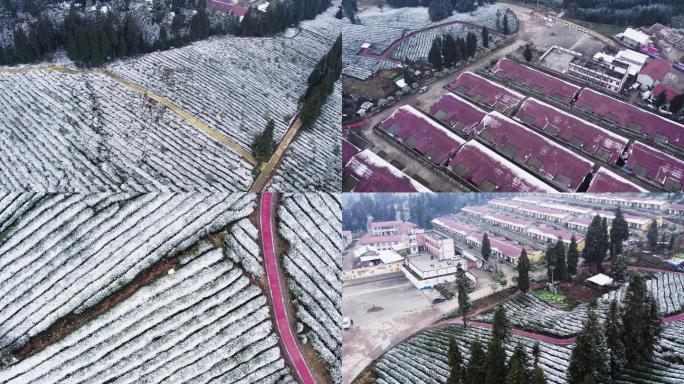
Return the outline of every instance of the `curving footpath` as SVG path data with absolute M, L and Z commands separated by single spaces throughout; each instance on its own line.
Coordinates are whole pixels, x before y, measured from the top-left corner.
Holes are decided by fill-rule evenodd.
M 557 338 L 537 333 L 514 328 L 510 330 L 512 334 L 529 338 L 550 344 L 565 346 L 573 345 L 576 339 L 575 337 L 561 338 Z M 441 328 L 454 325 L 462 325 L 462 319 L 451 319 L 445 321 L 439 322 L 431 326 L 430 328 Z M 466 326 L 484 329 L 492 329 L 494 324 L 476 321 L 469 321 Z M 670 316 L 660 319 L 661 323 L 666 324 L 684 320 L 684 313 Z
M 260 203 L 260 221 L 262 249 L 268 284 L 268 294 L 271 300 L 275 320 L 278 333 L 282 342 L 285 352 L 287 358 L 294 370 L 301 383 L 306 384 L 315 384 L 315 381 L 307 364 L 300 351 L 293 333 L 289 325 L 289 320 L 285 304 L 285 296 L 286 292 L 283 292 L 283 285 L 280 278 L 279 269 L 275 247 L 275 241 L 273 233 L 273 209 L 272 200 L 273 194 L 269 192 L 265 192 L 261 194 Z

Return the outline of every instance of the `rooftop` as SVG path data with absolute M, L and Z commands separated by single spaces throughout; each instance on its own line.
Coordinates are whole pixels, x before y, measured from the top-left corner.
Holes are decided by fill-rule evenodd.
M 568 82 L 531 68 L 512 60 L 506 58 L 502 58 L 489 70 L 493 73 L 514 82 L 520 82 L 530 89 L 535 90 L 548 96 L 556 97 L 570 103 L 580 88 L 580 87 Z
M 587 152 L 595 155 L 605 161 L 613 163 L 617 162 L 628 144 L 629 140 L 550 105 L 529 97 L 522 105 L 516 113 L 516 117 L 528 124 L 555 136 L 580 148 Z
M 357 192 L 427 192 L 431 191 L 415 180 L 405 174 L 386 161 L 367 149 L 355 155 L 348 161 L 343 170 L 343 188 L 346 191 Z
M 352 157 L 361 152 L 361 150 L 346 140 L 342 139 L 342 165 L 346 165 Z
M 462 146 L 458 152 L 449 163 L 448 168 L 465 179 L 469 180 L 483 191 L 510 192 L 556 192 L 556 190 L 518 167 L 512 163 L 476 141 L 472 140 Z
M 639 73 L 640 74 L 647 75 L 654 80 L 662 81 L 665 77 L 670 71 L 671 65 L 669 61 L 661 59 L 653 59 L 646 64 Z
M 446 216 L 444 217 L 439 217 L 432 220 L 432 223 L 435 224 L 441 225 L 450 229 L 451 230 L 464 236 L 466 236 L 471 233 L 479 229 L 475 226 L 455 220 L 451 217 Z
M 609 192 L 647 192 L 648 190 L 641 187 L 618 175 L 602 167 L 593 175 L 593 177 L 586 192 L 592 193 Z
M 655 86 L 652 93 L 654 98 L 661 94 L 659 93 L 665 92 L 667 102 L 671 102 L 672 100 L 677 94 L 675 91 L 667 87 L 665 84 L 659 83 L 659 84 Z
M 450 260 L 441 260 L 441 261 L 434 256 L 433 255 L 421 253 L 414 256 L 409 256 L 406 260 L 414 267 L 422 272 L 436 271 L 436 270 L 440 269 L 457 267 L 459 264 L 464 265 L 465 261 L 461 258 L 457 258 Z
M 544 226 L 536 226 L 527 229 L 527 232 L 543 236 L 555 238 L 560 238 L 564 241 L 569 242 L 574 233 L 577 242 L 584 240 L 583 236 L 578 235 L 571 231 L 567 230 L 557 229 L 552 227 Z
M 396 109 L 387 119 L 380 123 L 380 128 L 399 140 L 406 146 L 414 150 L 437 165 L 443 165 L 447 163 L 449 159 L 465 142 L 465 141 L 409 104 Z
M 684 186 L 684 161 L 678 159 L 663 152 L 650 147 L 637 141 L 631 147 L 629 151 L 630 155 L 625 165 L 637 175 L 641 177 L 655 182 L 662 185 L 667 189 L 675 192 L 682 191 L 682 186 Z
M 592 169 L 593 163 L 522 125 L 502 114 L 495 111 L 488 114 L 475 129 L 480 138 L 492 144 L 501 152 L 534 170 L 548 180 L 552 180 L 559 186 L 565 190 L 573 192 L 577 190 L 584 179 Z
M 430 113 L 436 118 L 451 126 L 468 134 L 476 124 L 485 116 L 487 112 L 472 104 L 466 101 L 460 97 L 452 93 L 446 93 L 434 104 L 430 108 Z
M 593 71 L 599 72 L 609 77 L 613 78 L 617 80 L 622 80 L 625 75 L 621 73 L 614 71 L 610 66 L 604 64 L 597 61 L 581 58 L 576 56 L 569 62 L 571 63 Z
M 680 148 L 684 148 L 684 126 L 660 116 L 587 88 L 581 91 L 575 105 L 594 114 L 615 122 L 627 128 L 644 133 L 656 140 L 663 141 Z
M 458 78 L 446 87 L 450 90 L 464 94 L 483 104 L 501 111 L 506 112 L 513 108 L 518 102 L 525 98 L 523 95 L 508 89 L 503 86 L 468 71 L 460 74 Z

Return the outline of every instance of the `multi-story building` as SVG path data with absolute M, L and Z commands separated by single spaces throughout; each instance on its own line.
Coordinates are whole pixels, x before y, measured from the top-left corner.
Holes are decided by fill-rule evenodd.
M 423 229 L 416 228 L 416 224 L 410 222 L 398 220 L 390 221 L 374 222 L 372 217 L 368 217 L 367 229 L 368 233 L 357 240 L 361 246 L 365 245 L 372 246 L 378 250 L 387 250 L 391 249 L 398 250 L 404 250 L 408 253 L 414 253 L 418 252 L 418 244 L 416 235 L 423 232 Z
M 568 73 L 569 75 L 592 85 L 598 88 L 606 90 L 613 93 L 619 93 L 622 89 L 628 77 L 628 73 L 619 73 L 608 66 L 593 60 L 587 60 L 579 57 L 575 57 L 569 62 Z
M 417 234 L 417 240 L 420 250 L 423 250 L 441 260 L 449 260 L 454 259 L 456 254 L 455 251 L 454 240 L 436 231 L 428 231 L 423 233 Z

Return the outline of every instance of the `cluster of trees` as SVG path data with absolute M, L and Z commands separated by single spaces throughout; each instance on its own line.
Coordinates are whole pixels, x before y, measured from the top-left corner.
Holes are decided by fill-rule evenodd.
M 609 252 L 614 259 L 623 252 L 623 243 L 629 238 L 629 226 L 625 219 L 619 207 L 612 222 L 610 233 L 608 231 L 607 219 L 596 215 L 592 220 L 588 228 L 585 238 L 585 247 L 583 251 L 583 255 L 585 262 L 591 266 L 591 271 L 595 273 L 604 272 L 602 264 Z
M 655 23 L 668 24 L 673 16 L 684 12 L 684 3 L 679 0 L 564 0 L 563 4 L 563 8 L 568 9 L 571 16 L 591 22 L 629 26 L 649 26 Z
M 352 24 L 357 24 L 356 13 L 358 10 L 357 0 L 343 0 L 340 5 L 335 15 L 336 19 L 341 19 L 345 16 L 350 20 Z M 382 10 L 382 0 L 379 0 L 378 5 Z
M 452 67 L 458 62 L 462 60 L 466 60 L 476 54 L 477 50 L 477 37 L 473 32 L 468 32 L 465 39 L 461 38 L 454 39 L 451 35 L 447 34 L 434 38 L 428 56 L 428 61 L 435 69 L 440 70 L 446 67 Z M 487 35 L 487 45 L 489 44 L 488 39 L 488 32 Z
M 340 78 L 342 70 L 342 63 L 341 59 L 342 51 L 342 36 L 340 34 L 331 48 L 321 60 L 317 64 L 309 76 L 307 82 L 307 89 L 302 99 L 302 107 L 300 117 L 303 128 L 308 128 L 312 126 L 319 117 L 323 105 L 334 89 L 335 82 Z
M 547 265 L 547 274 L 549 281 L 556 281 L 569 282 L 572 276 L 577 274 L 577 270 L 579 255 L 576 239 L 574 235 L 572 235 L 570 243 L 566 249 L 565 243 L 559 238 L 556 243 L 547 247 L 545 254 Z
M 669 105 L 668 111 L 672 113 L 676 114 L 680 112 L 684 106 L 684 93 L 674 96 Z M 667 103 L 667 92 L 664 90 L 656 96 L 655 106 L 659 108 Z
M 180 47 L 195 41 L 205 39 L 212 35 L 220 35 L 228 33 L 244 36 L 265 36 L 281 32 L 302 20 L 311 19 L 329 7 L 332 0 L 273 0 L 265 12 L 252 7 L 247 11 L 241 23 L 237 15 L 231 13 L 223 20 L 212 24 L 206 9 L 206 0 L 200 0 L 195 6 L 193 1 L 183 0 L 155 0 L 152 5 L 152 20 L 159 25 L 159 35 L 157 41 L 150 43 L 144 39 L 141 27 L 128 10 L 128 3 L 124 2 L 121 8 L 123 15 L 111 6 L 106 14 L 97 10 L 94 14 L 86 15 L 84 11 L 85 2 L 74 2 L 60 26 L 56 26 L 36 7 L 30 7 L 38 12 L 37 21 L 32 24 L 25 23 L 25 27 L 17 26 L 14 35 L 14 43 L 12 47 L 0 47 L 0 65 L 36 62 L 50 56 L 57 48 L 64 47 L 70 59 L 88 65 L 100 65 L 109 60 L 173 47 Z M 190 20 L 186 21 L 181 10 L 186 7 L 193 7 L 197 8 Z M 174 10 L 174 15 L 169 29 L 164 20 L 169 10 Z M 189 34 L 183 31 L 185 24 L 189 24 Z M 13 4 L 10 0 L 3 0 L 6 7 Z
M 428 4 L 428 13 L 431 21 L 439 21 L 451 16 L 454 10 L 458 12 L 470 12 L 475 10 L 476 8 L 474 1 L 470 0 L 430 0 Z M 479 0 L 477 4 L 481 6 L 485 3 L 483 0 Z M 389 4 L 393 4 L 391 0 Z
M 319 14 L 327 9 L 331 4 L 332 0 L 275 0 L 270 2 L 268 7 L 264 13 L 255 7 L 250 7 L 244 16 L 240 25 L 238 33 L 242 36 L 266 36 L 275 34 L 283 31 L 289 27 L 296 26 L 300 21 L 313 19 Z
M 447 384 L 543 384 L 547 382 L 539 365 L 540 347 L 538 343 L 534 345 L 532 362 L 524 347 L 519 343 L 508 360 L 504 347 L 505 343 L 510 339 L 511 331 L 511 326 L 503 306 L 499 305 L 495 310 L 493 323 L 492 336 L 487 345 L 486 353 L 483 344 L 479 341 L 473 341 L 470 346 L 469 357 L 467 364 L 463 361 L 463 356 L 456 338 L 451 337 L 448 352 L 448 360 L 450 368 L 450 375 L 447 380 Z
M 254 169 L 259 169 L 262 163 L 268 162 L 271 156 L 277 147 L 277 143 L 274 139 L 274 133 L 275 123 L 273 119 L 268 119 L 268 120 L 264 129 L 261 133 L 255 136 L 251 145 L 252 153 L 257 163 Z
M 595 302 L 588 307 L 588 318 L 582 330 L 576 339 L 568 371 L 568 377 L 570 384 L 604 383 L 609 384 L 616 378 L 624 367 L 637 365 L 643 363 L 652 353 L 661 331 L 661 327 L 656 300 L 647 289 L 644 279 L 637 273 L 629 284 L 622 307 L 615 301 L 611 302 L 606 319 L 601 327 L 595 309 Z

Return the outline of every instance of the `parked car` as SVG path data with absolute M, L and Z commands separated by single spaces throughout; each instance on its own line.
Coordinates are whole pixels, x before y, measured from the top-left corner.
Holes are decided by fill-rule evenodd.
M 345 331 L 353 326 L 353 321 L 352 319 L 348 317 L 344 317 L 342 320 L 342 327 Z

